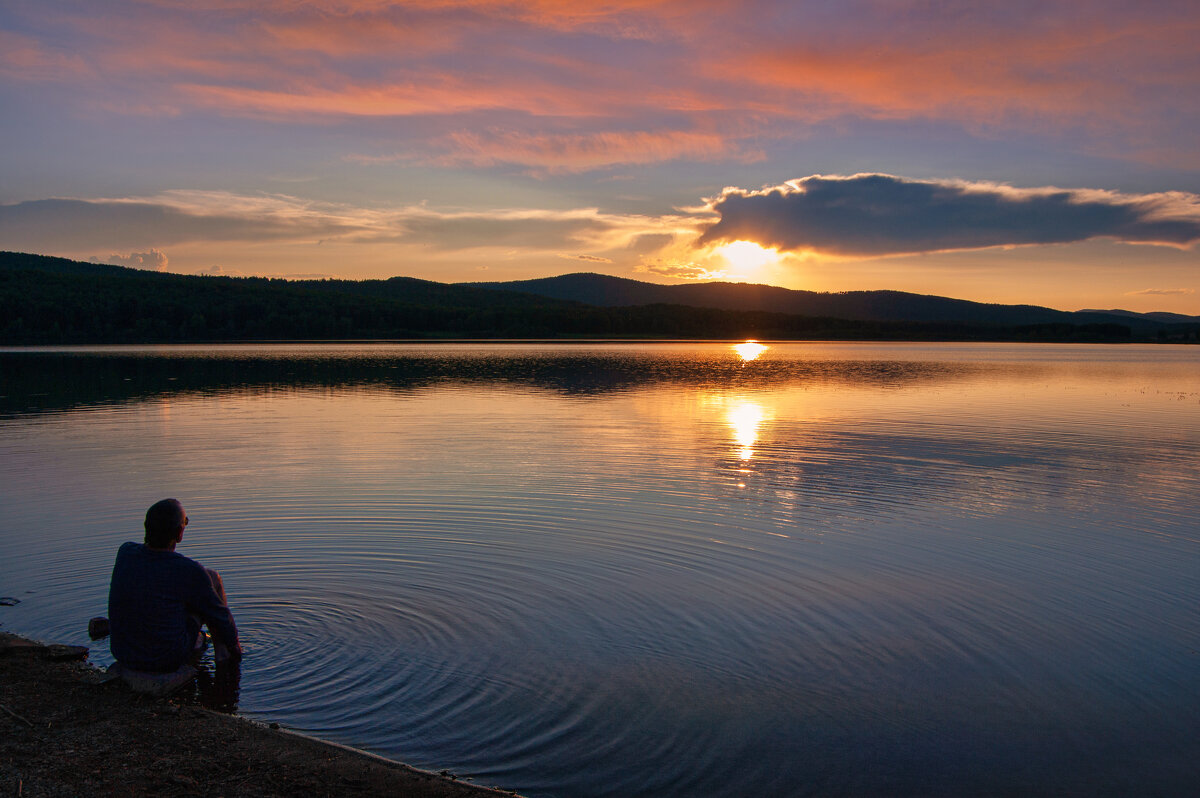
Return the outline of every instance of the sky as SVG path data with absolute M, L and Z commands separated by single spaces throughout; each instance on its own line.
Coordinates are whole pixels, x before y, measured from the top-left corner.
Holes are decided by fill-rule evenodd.
M 191 274 L 380 278 L 400 275 L 447 282 L 516 280 L 587 271 L 662 283 L 728 279 L 820 291 L 890 289 L 992 302 L 1200 314 L 1200 5 L 1195 0 L 962 2 L 931 0 L 599 0 L 591 2 L 464 0 L 5 0 L 0 5 L 0 248 Z

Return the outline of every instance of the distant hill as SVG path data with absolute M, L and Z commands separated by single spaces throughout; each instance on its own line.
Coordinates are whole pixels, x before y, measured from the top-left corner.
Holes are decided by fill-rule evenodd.
M 1083 314 L 1098 314 L 1147 319 L 1170 324 L 1174 323 L 1191 324 L 1200 323 L 1200 316 L 1194 316 L 1165 312 L 1153 312 L 1141 313 L 1118 309 L 1102 310 L 1086 309 L 1077 312 Z
M 447 284 L 405 277 L 382 280 L 302 280 L 179 275 L 28 254 L 0 252 L 0 344 L 44 344 L 451 338 L 582 338 L 990 341 L 1063 341 L 1200 340 L 1200 324 L 1180 324 L 1131 315 L 1068 313 L 1030 306 L 1002 306 L 887 291 L 819 294 L 765 286 L 714 283 L 668 287 L 587 273 L 517 283 Z
M 9 270 L 34 270 L 59 274 L 96 275 L 117 277 L 151 273 L 146 271 L 113 265 L 76 261 L 59 257 L 5 251 L 0 253 L 0 269 Z
M 762 285 L 720 282 L 673 285 L 662 285 L 591 273 L 577 273 L 548 278 L 506 282 L 469 283 L 465 285 L 496 290 L 514 291 L 608 307 L 631 306 L 660 303 L 733 310 L 751 310 L 867 321 L 954 323 L 1006 326 L 1042 324 L 1126 324 L 1142 330 L 1156 330 L 1164 322 L 1200 322 L 1200 318 L 1162 314 L 1138 314 L 1126 311 L 1061 311 L 1039 306 L 990 304 L 896 291 L 854 291 L 838 293 L 821 293 Z
M 206 276 L 186 275 L 71 260 L 63 258 L 23 253 L 0 252 L 0 271 L 16 271 L 29 270 L 54 274 L 112 278 L 117 280 L 156 281 L 163 285 L 207 285 L 252 290 L 270 286 L 288 292 L 310 292 L 344 294 L 388 299 L 412 306 L 444 306 L 467 308 L 574 306 L 576 302 L 552 300 L 542 296 L 512 292 L 503 293 L 462 285 L 449 284 L 402 276 L 372 280 L 287 280 L 279 278 Z
M 543 334 L 558 317 L 589 307 L 576 303 L 511 292 L 499 292 L 403 277 L 380 280 L 288 280 L 184 275 L 81 262 L 23 253 L 0 252 L 0 343 L 62 343 L 374 338 L 531 336 Z

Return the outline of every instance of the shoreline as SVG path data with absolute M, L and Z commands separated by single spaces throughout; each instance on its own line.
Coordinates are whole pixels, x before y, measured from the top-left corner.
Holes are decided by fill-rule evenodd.
M 83 647 L 49 645 L 0 630 L 0 792 L 19 796 L 122 795 L 197 796 L 387 795 L 417 798 L 478 798 L 518 795 L 514 792 L 458 780 L 452 775 L 421 770 L 376 754 L 240 716 L 225 714 L 176 700 L 139 695 L 119 681 L 102 682 L 104 672 L 87 662 Z

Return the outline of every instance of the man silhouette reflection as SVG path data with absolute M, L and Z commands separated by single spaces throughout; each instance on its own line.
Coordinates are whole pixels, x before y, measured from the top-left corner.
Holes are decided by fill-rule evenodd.
M 108 603 L 112 654 L 121 665 L 132 670 L 165 673 L 175 671 L 202 653 L 205 640 L 201 627 L 206 625 L 213 640 L 214 659 L 218 665 L 238 663 L 242 656 L 236 626 L 228 606 L 222 580 L 217 573 L 174 551 L 188 523 L 187 515 L 178 499 L 164 499 L 152 505 L 146 513 L 144 543 L 128 542 L 120 546 L 112 574 Z

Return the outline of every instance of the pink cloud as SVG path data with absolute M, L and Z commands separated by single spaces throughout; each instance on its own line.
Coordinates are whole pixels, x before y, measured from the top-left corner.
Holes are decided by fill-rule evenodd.
M 737 5 L 677 0 L 608 0 L 596 3 L 487 0 L 322 0 L 304 5 L 287 0 L 143 0 L 137 13 L 106 16 L 87 11 L 63 12 L 44 27 L 72 40 L 72 50 L 50 48 L 51 34 L 0 39 L 0 70 L 31 80 L 77 80 L 98 107 L 134 107 L 167 114 L 199 109 L 244 117 L 322 121 L 421 116 L 443 137 L 462 129 L 465 114 L 477 141 L 458 136 L 458 163 L 512 162 L 573 170 L 684 157 L 712 158 L 716 141 L 736 158 L 753 155 L 752 139 L 802 137 L 805 124 L 844 117 L 951 120 L 990 133 L 1016 128 L 1087 136 L 1071 146 L 1159 162 L 1200 159 L 1182 130 L 1200 115 L 1195 85 L 1200 9 L 1193 5 L 1101 3 L 1095 8 L 1055 3 L 1031 5 L 1022 13 L 931 11 L 925 4 L 851 0 L 836 9 L 778 2 Z M 476 132 L 501 114 L 510 133 L 490 136 Z M 615 154 L 631 148 L 641 135 L 646 157 Z M 682 147 L 673 154 L 661 142 Z
M 83 58 L 76 54 L 57 51 L 46 46 L 34 38 L 0 30 L 0 75 L 20 80 L 35 81 L 55 81 L 74 80 L 91 77 L 92 71 Z
M 1200 12 L 1182 18 L 1149 20 L 1100 13 L 1072 21 L 1024 21 L 1020 28 L 985 27 L 975 18 L 928 28 L 916 37 L 902 30 L 794 38 L 753 48 L 727 47 L 702 64 L 706 76 L 751 88 L 751 97 L 775 96 L 782 101 L 775 111 L 787 114 L 786 104 L 800 99 L 793 112 L 800 117 L 850 113 L 885 118 L 938 117 L 996 124 L 1010 118 L 1027 124 L 1036 119 L 1053 126 L 1088 125 L 1096 119 L 1119 120 L 1131 132 L 1155 123 L 1155 115 L 1172 108 L 1200 112 L 1193 90 L 1197 60 L 1194 40 L 1200 33 Z
M 1195 293 L 1194 289 L 1182 288 L 1149 288 L 1141 290 L 1128 292 L 1125 295 L 1132 296 L 1144 296 L 1142 295 L 1157 296 L 1190 295 Z
M 558 257 L 570 260 L 578 260 L 587 262 L 609 264 L 613 263 L 612 259 L 604 257 L 596 256 L 585 254 L 575 254 L 559 253 Z
M 363 15 L 344 18 L 332 26 L 327 17 L 314 15 L 301 19 L 283 19 L 264 23 L 260 28 L 264 36 L 263 47 L 278 54 L 293 54 L 312 52 L 335 58 L 365 56 L 369 57 L 388 50 L 403 52 L 406 61 L 418 55 L 452 51 L 460 43 L 466 32 L 460 28 L 438 24 L 423 24 L 412 20 L 400 21 L 380 15 Z
M 402 4 L 405 11 L 450 15 L 460 18 L 466 13 L 494 20 L 509 20 L 560 31 L 596 29 L 623 36 L 639 36 L 646 25 L 678 24 L 688 19 L 695 19 L 700 12 L 723 7 L 715 0 L 695 0 L 689 3 L 678 0 L 603 0 L 598 2 L 574 3 L 557 0 L 525 0 L 517 4 L 510 0 L 407 0 Z M 299 6 L 292 0 L 141 0 L 145 4 L 173 10 L 184 9 L 203 12 L 241 12 L 281 16 L 295 13 Z M 393 0 L 310 0 L 303 5 L 305 9 L 334 20 L 360 16 L 382 16 L 395 11 L 399 5 Z
M 448 165 L 466 163 L 479 166 L 513 163 L 563 172 L 588 170 L 623 164 L 643 164 L 682 159 L 724 160 L 729 159 L 752 160 L 759 155 L 741 153 L 737 143 L 718 133 L 678 131 L 601 132 L 576 134 L 528 134 L 506 131 L 481 134 L 469 131 L 458 131 L 447 136 L 442 145 L 450 152 L 436 161 Z
M 300 116 L 335 117 L 378 117 L 463 114 L 479 111 L 520 111 L 537 116 L 595 117 L 601 114 L 598 97 L 589 98 L 546 82 L 511 82 L 496 80 L 475 80 L 458 74 L 412 74 L 404 80 L 384 83 L 348 82 L 335 86 L 294 82 L 281 89 L 262 89 L 239 86 L 184 84 L 176 88 L 196 105 L 211 107 L 223 112 L 260 117 Z

